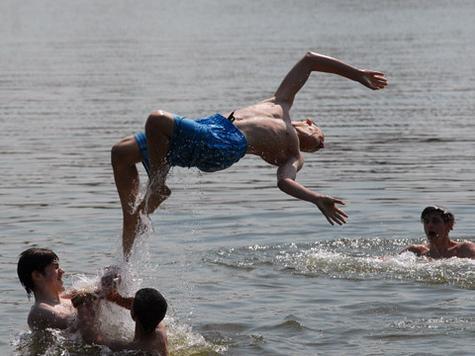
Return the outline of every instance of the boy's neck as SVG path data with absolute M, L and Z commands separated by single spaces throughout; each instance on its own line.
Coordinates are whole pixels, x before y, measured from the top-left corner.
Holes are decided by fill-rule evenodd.
M 156 335 L 156 331 L 154 330 L 151 332 L 147 332 L 136 322 L 135 328 L 135 332 L 134 341 L 138 341 L 136 342 L 143 341 L 147 341 L 155 339 Z
M 453 246 L 455 244 L 449 239 L 448 235 L 447 237 L 436 241 L 430 241 L 429 246 L 430 250 L 434 249 L 437 250 L 439 254 L 443 256 L 447 255 L 449 248 Z
M 61 303 L 61 299 L 59 293 L 55 291 L 44 290 L 40 290 L 38 291 L 34 291 L 35 301 L 36 304 L 43 303 L 51 305 L 56 305 Z

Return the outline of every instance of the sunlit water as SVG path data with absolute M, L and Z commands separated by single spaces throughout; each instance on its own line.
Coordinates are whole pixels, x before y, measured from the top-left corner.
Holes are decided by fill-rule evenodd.
M 253 355 L 466 355 L 473 354 L 475 269 L 472 261 L 456 259 L 434 261 L 398 253 L 408 244 L 424 241 L 418 214 L 425 205 L 436 203 L 448 206 L 457 218 L 453 238 L 475 240 L 474 202 L 475 94 L 474 5 L 469 1 L 270 1 L 84 1 L 74 2 L 5 0 L 0 3 L 0 226 L 0 269 L 2 277 L 0 354 L 44 354 L 48 355 L 101 354 L 109 351 L 83 345 L 77 337 L 54 331 L 32 336 L 25 321 L 30 304 L 15 275 L 18 253 L 31 246 L 51 247 L 59 254 L 68 287 L 84 281 L 92 283 L 105 265 L 120 263 L 121 213 L 110 166 L 110 147 L 120 138 L 141 129 L 149 112 L 159 108 L 191 117 L 229 111 L 270 96 L 291 66 L 309 49 L 341 58 L 355 65 L 385 71 L 391 83 L 387 89 L 376 93 L 348 80 L 328 75 L 313 75 L 296 100 L 292 113 L 295 118 L 313 117 L 326 133 L 326 149 L 309 156 L 297 179 L 310 188 L 346 199 L 349 223 L 343 227 L 330 227 L 314 206 L 286 197 L 275 188 L 275 170 L 255 157 L 247 157 L 224 172 L 208 174 L 176 168 L 169 177 L 173 195 L 152 218 L 154 231 L 142 239 L 129 265 L 124 291 L 130 295 L 139 287 L 155 287 L 163 293 L 170 305 L 167 321 L 172 352 L 177 355 L 210 354 Z M 130 339 L 133 326 L 126 312 L 104 304 L 103 328 Z

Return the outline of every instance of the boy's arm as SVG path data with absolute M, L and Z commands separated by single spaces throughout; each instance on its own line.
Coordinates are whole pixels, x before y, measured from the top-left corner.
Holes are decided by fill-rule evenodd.
M 71 299 L 79 293 L 81 292 L 75 289 L 69 289 L 65 291 L 59 296 L 62 298 L 67 299 Z
M 346 205 L 342 200 L 314 192 L 299 183 L 295 181 L 297 172 L 302 167 L 303 163 L 302 158 L 292 158 L 284 165 L 279 167 L 277 171 L 278 188 L 285 193 L 298 199 L 310 202 L 316 205 L 332 226 L 335 222 L 340 225 L 346 223 L 347 214 L 335 205 L 337 204 Z
M 106 272 L 101 279 L 101 292 L 103 296 L 105 296 L 106 300 L 113 302 L 116 304 L 129 310 L 131 310 L 134 298 L 132 297 L 124 297 L 117 292 L 117 287 L 121 280 L 120 273 L 120 267 L 112 265 L 106 268 Z
M 111 340 L 103 336 L 97 328 L 96 315 L 96 307 L 97 299 L 87 297 L 80 299 L 76 297 L 76 302 L 75 306 L 78 312 L 79 330 L 84 341 L 89 344 L 97 344 L 104 345 L 115 351 L 136 349 L 133 343 L 124 342 L 119 340 Z
M 124 297 L 114 290 L 115 291 L 110 292 L 106 297 L 107 300 L 113 302 L 118 305 L 129 310 L 131 310 L 133 304 L 134 298 L 132 297 Z
M 97 329 L 95 317 L 95 312 L 92 306 L 88 305 L 84 304 L 77 307 L 78 310 L 79 330 L 84 341 L 90 344 L 95 342 L 99 337 L 99 333 Z
M 79 330 L 83 339 L 87 343 L 91 343 L 95 342 L 100 337 L 99 332 L 97 328 L 96 317 L 96 310 L 100 299 L 93 293 L 84 292 L 77 295 L 72 298 L 73 306 L 77 309 L 78 317 L 78 322 Z
M 89 344 L 97 344 L 104 345 L 115 351 L 136 349 L 136 345 L 134 343 L 124 342 L 120 340 L 114 340 L 104 337 L 97 328 L 96 313 L 97 302 L 99 299 L 92 294 L 86 294 L 82 296 L 76 296 L 73 298 L 73 302 L 78 312 L 79 330 L 84 341 Z M 123 299 L 129 299 L 128 297 Z
M 421 256 L 429 251 L 429 249 L 427 246 L 423 245 L 410 245 L 398 253 L 401 254 L 405 252 L 410 252 L 416 254 L 417 256 Z
M 355 68 L 335 58 L 323 55 L 313 52 L 308 52 L 290 71 L 286 76 L 278 88 L 274 95 L 276 102 L 286 102 L 292 105 L 296 94 L 304 85 L 313 71 L 323 72 L 336 74 L 358 82 L 367 87 L 374 90 L 382 89 L 387 85 L 387 81 L 382 72 L 371 71 Z

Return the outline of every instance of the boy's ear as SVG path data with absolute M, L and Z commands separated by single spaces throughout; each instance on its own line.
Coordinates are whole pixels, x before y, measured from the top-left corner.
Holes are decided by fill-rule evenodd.
M 32 280 L 35 284 L 42 280 L 43 276 L 44 275 L 40 272 L 35 270 L 35 271 L 32 272 Z

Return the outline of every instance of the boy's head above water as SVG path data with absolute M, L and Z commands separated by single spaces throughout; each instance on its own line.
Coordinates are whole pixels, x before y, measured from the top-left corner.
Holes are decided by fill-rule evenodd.
M 160 292 L 152 288 L 143 288 L 136 292 L 133 303 L 131 313 L 133 320 L 141 326 L 146 333 L 150 333 L 154 331 L 160 322 L 164 319 L 167 309 L 167 302 Z
M 18 276 L 29 297 L 36 290 L 38 283 L 51 285 L 51 287 L 54 287 L 59 290 L 64 290 L 61 279 L 64 272 L 59 266 L 59 258 L 52 250 L 44 248 L 31 248 L 22 252 L 18 261 L 17 270 Z
M 438 239 L 442 237 L 448 237 L 448 234 L 453 228 L 455 221 L 454 215 L 446 209 L 442 207 L 438 206 L 428 206 L 422 211 L 421 216 L 421 221 L 424 226 L 424 230 L 426 235 L 429 240 L 434 240 Z

